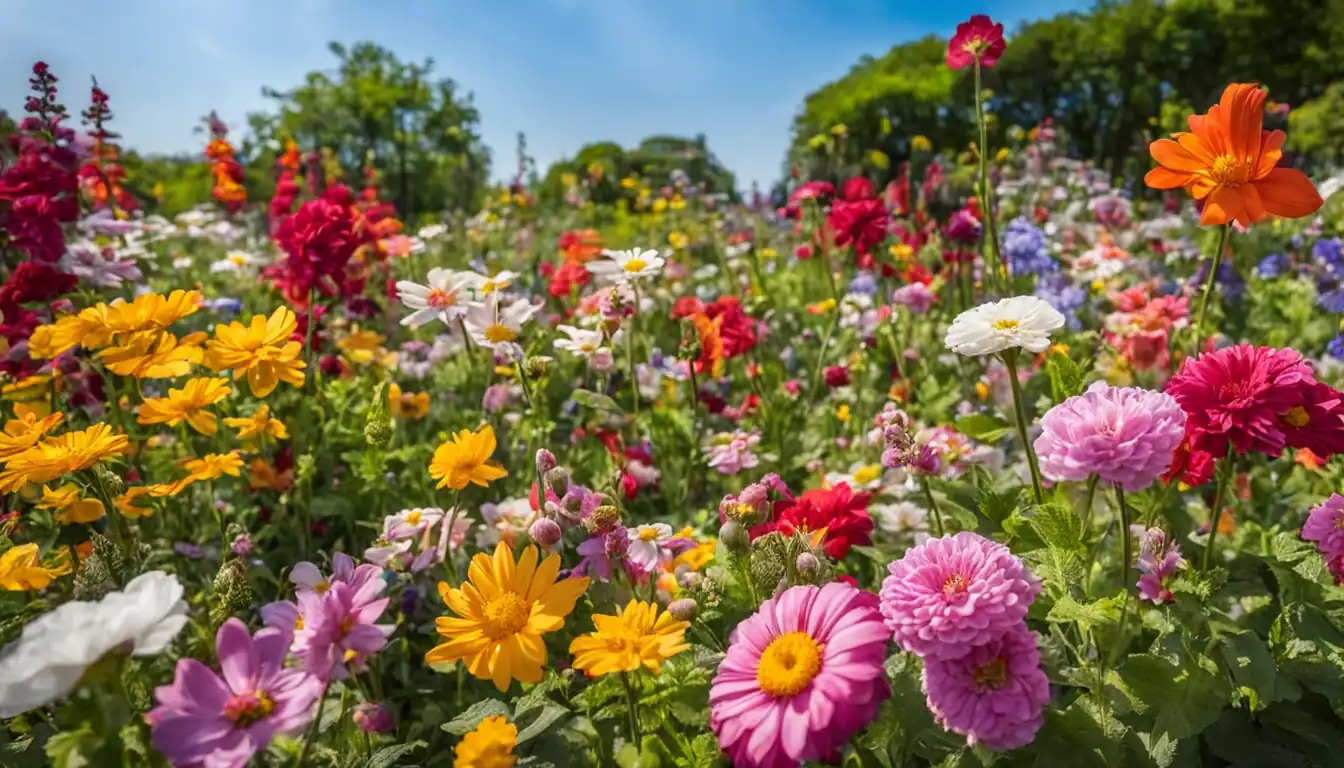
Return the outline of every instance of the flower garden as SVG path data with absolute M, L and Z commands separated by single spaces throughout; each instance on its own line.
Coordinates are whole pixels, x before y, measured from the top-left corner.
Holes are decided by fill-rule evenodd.
M 988 94 L 978 86 L 1009 46 L 1001 25 L 978 15 L 956 29 L 943 65 L 972 81 L 978 143 L 959 155 L 917 135 L 900 173 L 798 174 L 777 204 L 712 193 L 686 173 L 606 179 L 601 165 L 565 175 L 563 200 L 543 205 L 520 176 L 469 213 L 402 219 L 374 165 L 348 171 L 292 136 L 275 155 L 270 199 L 249 197 L 242 154 L 213 116 L 205 151 L 212 202 L 168 217 L 134 195 L 105 91 L 75 117 L 61 104 L 84 100 L 40 62 L 0 163 L 0 398 L 0 764 L 63 766 L 752 766 L 1335 766 L 1344 751 L 1344 504 L 1335 455 L 1344 452 L 1344 293 L 1341 181 L 1292 167 L 1276 110 L 1262 85 L 1232 82 L 1171 135 L 1152 137 L 1146 174 L 1128 188 L 1068 153 L 1068 136 L 1049 119 L 991 136 Z

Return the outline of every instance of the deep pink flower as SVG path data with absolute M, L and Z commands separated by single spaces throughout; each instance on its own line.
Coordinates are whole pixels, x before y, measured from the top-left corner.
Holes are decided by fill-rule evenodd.
M 946 729 L 966 736 L 969 746 L 981 745 L 994 750 L 1012 750 L 1029 744 L 1045 721 L 1043 711 L 1050 698 L 1049 681 L 1041 667 L 1036 635 L 1020 622 L 1012 630 L 970 650 L 966 655 L 956 659 L 926 658 L 923 675 L 923 687 L 936 721 Z
M 961 209 L 950 215 L 943 229 L 944 235 L 954 242 L 963 243 L 969 243 L 979 239 L 981 230 L 981 223 L 971 212 L 965 209 Z M 973 260 L 975 254 L 968 254 L 968 258 L 960 259 L 966 261 Z
M 993 67 L 1006 49 L 1003 24 L 993 22 L 987 15 L 975 14 L 967 21 L 958 25 L 956 33 L 950 40 L 946 56 L 947 65 L 951 68 L 957 70 L 970 66 L 978 59 L 982 67 L 987 68 Z
M 1182 442 L 1185 432 L 1185 415 L 1174 398 L 1164 393 L 1135 388 L 1108 387 L 1104 382 L 1096 382 L 1085 394 L 1069 398 L 1053 408 L 1041 419 L 1042 433 L 1035 442 L 1042 475 L 1054 481 L 1083 481 L 1095 475 L 1107 484 L 1119 484 L 1126 492 L 1137 492 L 1147 487 L 1170 466 L 1174 449 Z
M 297 588 L 296 602 L 278 601 L 261 607 L 262 620 L 269 626 L 292 632 L 292 650 L 310 672 L 322 678 L 346 679 L 352 666 L 357 672 L 368 657 L 384 647 L 393 626 L 375 624 L 390 600 L 383 596 L 386 586 L 382 569 L 373 564 L 359 564 L 349 555 L 337 552 L 333 557 L 333 574 L 326 578 L 313 563 L 301 562 L 290 572 L 290 580 Z
M 1153 527 L 1143 531 L 1136 566 L 1141 573 L 1137 585 L 1141 598 L 1157 604 L 1171 601 L 1173 597 L 1172 593 L 1167 587 L 1167 583 L 1177 570 L 1184 566 L 1185 562 L 1176 543 L 1168 539 L 1166 534 L 1162 529 Z
M 888 628 L 893 632 L 895 640 L 906 650 L 928 658 L 957 659 L 970 653 L 972 649 L 1020 626 L 1041 586 L 1006 547 L 969 531 L 948 537 L 936 538 L 908 550 L 902 558 L 889 565 L 890 575 L 884 580 L 881 591 L 881 609 Z
M 1327 565 L 1338 583 L 1344 583 L 1344 496 L 1333 494 L 1328 500 L 1310 510 L 1308 518 L 1301 531 L 1301 537 L 1307 541 L 1315 542 Z
M 875 188 L 873 182 L 867 178 L 862 176 L 856 176 L 849 179 L 842 185 L 841 196 L 845 201 L 855 201 L 864 200 L 873 197 Z
M 286 254 L 285 258 L 265 271 L 285 292 L 290 301 L 303 304 L 307 302 L 309 291 L 316 289 L 329 296 L 338 295 L 343 285 L 346 267 L 359 244 L 353 229 L 352 216 L 348 206 L 324 197 L 307 201 L 292 215 L 285 218 L 276 229 L 274 240 Z
M 313 703 L 323 694 L 323 681 L 300 669 L 283 667 L 289 640 L 287 633 L 269 627 L 250 637 L 244 623 L 232 617 L 219 628 L 215 642 L 221 670 L 219 675 L 194 658 L 179 659 L 172 685 L 157 687 L 155 694 L 159 705 L 146 716 L 152 727 L 152 744 L 175 766 L 210 766 L 214 768 L 241 768 L 278 733 L 297 734 L 311 721 Z
M 887 637 L 873 595 L 836 581 L 822 587 L 797 585 L 764 602 L 757 612 L 734 629 L 728 651 L 715 676 L 709 695 L 712 729 L 734 765 L 753 768 L 793 768 L 801 762 L 828 759 L 875 716 L 879 706 L 890 694 L 883 670 Z
M 828 224 L 834 232 L 834 241 L 837 248 L 852 244 L 857 255 L 866 255 L 887 237 L 890 215 L 882 201 L 875 199 L 852 201 L 835 201 L 828 217 Z

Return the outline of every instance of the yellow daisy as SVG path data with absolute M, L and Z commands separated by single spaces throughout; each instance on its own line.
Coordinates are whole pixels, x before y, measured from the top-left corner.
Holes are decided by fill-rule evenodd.
M 245 373 L 252 394 L 257 397 L 264 397 L 270 394 L 281 380 L 295 386 L 303 386 L 305 362 L 301 359 L 302 343 L 289 339 L 297 328 L 297 318 L 287 307 L 279 307 L 268 317 L 254 314 L 248 326 L 236 321 L 226 325 L 216 325 L 215 338 L 207 343 L 204 362 L 215 371 L 232 370 L 236 375 Z
M 147 425 L 165 423 L 174 428 L 184 420 L 201 434 L 214 435 L 217 431 L 217 417 L 204 408 L 225 399 L 232 391 L 226 379 L 198 377 L 187 381 L 183 387 L 169 389 L 167 398 L 147 398 L 139 410 L 138 424 Z
M 81 523 L 90 523 L 105 516 L 105 508 L 102 502 L 96 499 L 81 498 L 79 487 L 73 484 L 66 484 L 53 490 L 44 485 L 42 489 L 42 496 L 36 505 L 38 509 L 52 510 L 56 512 L 55 519 L 62 524 Z
M 483 719 L 474 730 L 466 734 L 455 748 L 454 768 L 511 768 L 518 762 L 512 751 L 516 747 L 518 732 L 516 726 L 500 715 L 495 715 Z
M 237 435 L 238 439 L 248 439 L 256 437 L 271 438 L 278 440 L 287 439 L 289 436 L 286 425 L 280 420 L 272 417 L 268 406 L 263 403 L 251 417 L 229 418 L 224 419 L 225 425 L 238 430 Z
M 45 567 L 41 564 L 38 544 L 30 543 L 13 547 L 0 555 L 0 588 L 11 591 L 24 591 L 45 589 L 55 577 L 69 573 L 71 569 L 68 549 L 62 548 L 59 552 L 60 559 L 57 564 L 51 567 Z
M 509 547 L 501 541 L 491 556 L 481 553 L 472 558 L 467 581 L 457 590 L 440 581 L 438 589 L 446 605 L 457 617 L 441 617 L 436 620 L 437 632 L 449 640 L 426 653 L 426 662 L 432 664 L 463 660 L 468 671 L 479 679 L 492 680 L 499 691 L 506 692 L 514 679 L 531 684 L 540 681 L 548 658 L 542 635 L 559 630 L 590 582 L 586 576 L 555 581 L 561 565 L 559 554 L 552 554 L 538 564 L 538 549 L 528 546 L 516 565 Z
M 120 345 L 104 349 L 98 354 L 108 370 L 118 375 L 143 379 L 174 378 L 188 374 L 193 366 L 202 362 L 203 352 L 199 344 L 205 339 L 203 334 L 192 334 L 180 340 L 172 333 L 156 331 L 146 331 L 132 334 Z
M 688 622 L 676 620 L 669 612 L 660 611 L 656 604 L 632 600 L 615 615 L 594 614 L 593 619 L 595 631 L 572 640 L 569 650 L 574 657 L 573 667 L 585 671 L 591 678 L 619 672 L 632 672 L 644 667 L 657 674 L 663 661 L 691 647 L 684 640 L 684 633 L 691 626 Z
M 388 394 L 390 411 L 394 416 L 414 420 L 423 418 L 429 413 L 430 398 L 428 392 L 413 393 L 403 392 L 398 384 L 392 383 L 389 387 Z
M 110 425 L 99 423 L 86 429 L 46 438 L 31 448 L 10 458 L 0 476 L 0 492 L 15 492 L 28 483 L 46 483 L 68 473 L 86 469 L 103 460 L 124 453 L 128 446 L 128 437 L 123 434 L 114 434 Z
M 114 504 L 117 510 L 126 518 L 133 519 L 152 515 L 154 511 L 153 505 L 141 506 L 136 502 L 140 502 L 141 498 L 151 494 L 152 486 L 133 486 L 126 489 L 123 494 L 114 499 Z M 143 500 L 148 503 L 148 498 Z
M 60 424 L 64 417 L 60 411 L 39 419 L 33 412 L 29 411 L 16 418 L 6 422 L 0 436 L 0 463 L 35 446 L 47 433 Z
M 507 471 L 489 459 L 498 444 L 492 426 L 486 425 L 477 431 L 461 430 L 449 442 L 445 442 L 436 449 L 429 465 L 431 478 L 439 480 L 437 488 L 450 488 L 458 491 L 471 483 L 485 488 L 493 481 L 507 476 Z

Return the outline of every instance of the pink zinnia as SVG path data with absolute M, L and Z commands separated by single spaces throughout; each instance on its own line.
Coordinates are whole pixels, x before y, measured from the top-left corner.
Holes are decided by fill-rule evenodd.
M 1041 586 L 1006 547 L 969 531 L 952 536 L 932 539 L 907 551 L 901 560 L 889 564 L 890 575 L 884 580 L 881 591 L 881 612 L 896 641 L 906 650 L 927 658 L 960 659 L 974 649 L 1021 625 Z
M 710 690 L 711 727 L 734 765 L 756 768 L 785 768 L 834 756 L 850 737 L 870 722 L 889 693 L 883 666 L 886 653 L 886 633 L 873 595 L 836 581 L 822 587 L 797 585 L 764 602 L 758 612 L 737 626 L 730 645 Z
M 1013 630 L 971 650 L 966 656 L 956 659 L 925 659 L 923 687 L 936 721 L 946 729 L 966 736 L 969 746 L 982 745 L 992 750 L 1012 750 L 1029 744 L 1044 722 L 1043 709 L 1050 699 L 1049 681 L 1041 668 L 1036 635 L 1023 624 L 1018 624 Z
M 978 59 L 982 67 L 989 68 L 994 66 L 1006 48 L 1003 25 L 992 21 L 987 15 L 978 14 L 972 16 L 969 20 L 958 25 L 955 35 L 951 38 L 946 55 L 947 65 L 956 71 L 971 65 Z
M 242 621 L 231 617 L 217 630 L 216 647 L 222 674 L 216 673 L 195 659 L 185 658 L 178 660 L 173 684 L 156 688 L 155 694 L 159 705 L 146 716 L 151 725 L 153 745 L 175 766 L 209 765 L 218 768 L 241 768 L 278 733 L 297 734 L 311 721 L 313 703 L 323 694 L 323 682 L 303 670 L 283 667 L 289 639 L 284 631 L 268 628 L 251 637 Z
M 1344 496 L 1333 494 L 1328 500 L 1310 510 L 1308 518 L 1301 531 L 1301 537 L 1307 541 L 1315 542 L 1337 582 L 1344 583 Z
M 1137 492 L 1151 485 L 1171 464 L 1174 451 L 1185 436 L 1185 415 L 1176 400 L 1168 394 L 1136 388 L 1116 388 L 1097 381 L 1085 394 L 1068 398 L 1045 414 L 1041 421 L 1043 432 L 1034 443 L 1042 474 L 1053 481 L 1083 481 L 1095 475 L 1108 484 L 1118 484 L 1126 492 Z

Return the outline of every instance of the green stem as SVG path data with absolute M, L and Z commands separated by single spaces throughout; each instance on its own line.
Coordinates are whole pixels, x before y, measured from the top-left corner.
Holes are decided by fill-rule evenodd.
M 1218 468 L 1218 478 L 1213 503 L 1208 537 L 1202 559 L 1201 571 L 1208 571 L 1211 565 L 1227 487 L 1231 478 L 1234 462 L 1232 445 L 1229 443 L 1227 456 L 1222 459 Z
M 1085 493 L 1083 532 L 1085 537 L 1090 530 L 1091 521 L 1093 516 L 1095 493 L 1100 477 L 1096 475 L 1091 475 L 1088 480 Z
M 1017 349 L 1004 351 L 1002 358 L 1008 370 L 1010 383 L 1014 400 L 1017 429 L 1027 458 L 1033 486 L 1034 497 L 1037 504 L 1044 504 L 1043 486 L 1037 459 L 1034 449 L 1029 440 L 1022 393 L 1016 363 Z
M 320 697 L 317 709 L 311 722 L 305 733 L 302 747 L 293 765 L 294 768 L 301 768 L 304 764 L 310 748 L 316 736 L 323 711 L 328 691 L 324 688 Z
M 812 382 L 809 389 L 807 403 L 812 403 L 815 399 L 825 368 L 826 354 L 840 319 L 840 312 L 838 304 L 830 310 L 833 314 L 832 319 L 825 331 Z
M 1136 587 L 1136 582 L 1130 578 L 1131 561 L 1133 557 L 1132 548 L 1132 536 L 1129 530 L 1130 516 L 1123 489 L 1117 483 L 1114 487 L 1118 507 L 1121 516 L 1120 535 L 1122 546 L 1121 578 L 1124 591 L 1121 614 L 1117 630 L 1117 636 L 1108 661 L 1108 666 L 1113 666 L 1123 649 L 1126 637 L 1125 630 L 1128 611 L 1132 593 Z
M 1207 276 L 1198 311 L 1195 327 L 1195 342 L 1192 356 L 1198 353 L 1202 345 L 1204 337 L 1204 325 L 1210 301 L 1215 289 L 1218 274 L 1231 229 L 1231 223 L 1220 229 L 1217 245 L 1212 257 L 1211 268 Z
M 637 698 L 627 672 L 621 670 L 620 676 L 624 688 L 631 732 L 636 749 L 640 749 L 642 738 L 637 707 Z
M 460 510 L 460 503 L 461 489 L 454 491 L 452 502 L 452 509 L 446 534 L 449 538 L 449 545 L 445 552 L 445 559 L 448 564 L 451 575 L 451 584 L 455 587 L 460 584 L 460 580 L 454 552 L 452 546 L 452 536 Z
M 638 288 L 631 284 L 634 292 L 634 311 L 630 318 L 630 328 L 626 339 L 630 384 L 632 396 L 634 418 L 638 418 L 640 406 L 640 395 L 638 386 L 635 350 L 635 337 L 638 331 L 638 317 L 640 305 Z
M 535 440 L 540 416 L 536 408 L 535 399 L 532 383 L 526 374 L 522 361 L 517 361 L 515 365 L 523 391 L 529 417 L 531 421 L 527 434 L 528 454 L 530 459 L 536 468 L 536 449 Z M 545 504 L 545 483 L 540 469 L 535 468 L 535 479 L 539 496 L 538 509 L 543 511 Z
M 985 224 L 982 230 L 984 239 L 988 241 L 990 247 L 985 252 L 986 257 L 993 253 L 993 260 L 987 260 L 986 269 L 986 287 L 998 284 L 1003 274 L 1003 269 L 992 205 L 992 195 L 988 169 L 988 145 L 987 126 L 984 113 L 981 64 L 977 56 L 974 65 L 974 74 L 976 117 L 979 130 L 979 144 L 978 148 L 982 213 Z
M 920 483 L 931 512 L 933 514 L 935 529 L 935 535 L 940 538 L 944 536 L 945 530 L 940 508 L 935 498 L 927 477 L 921 475 Z

